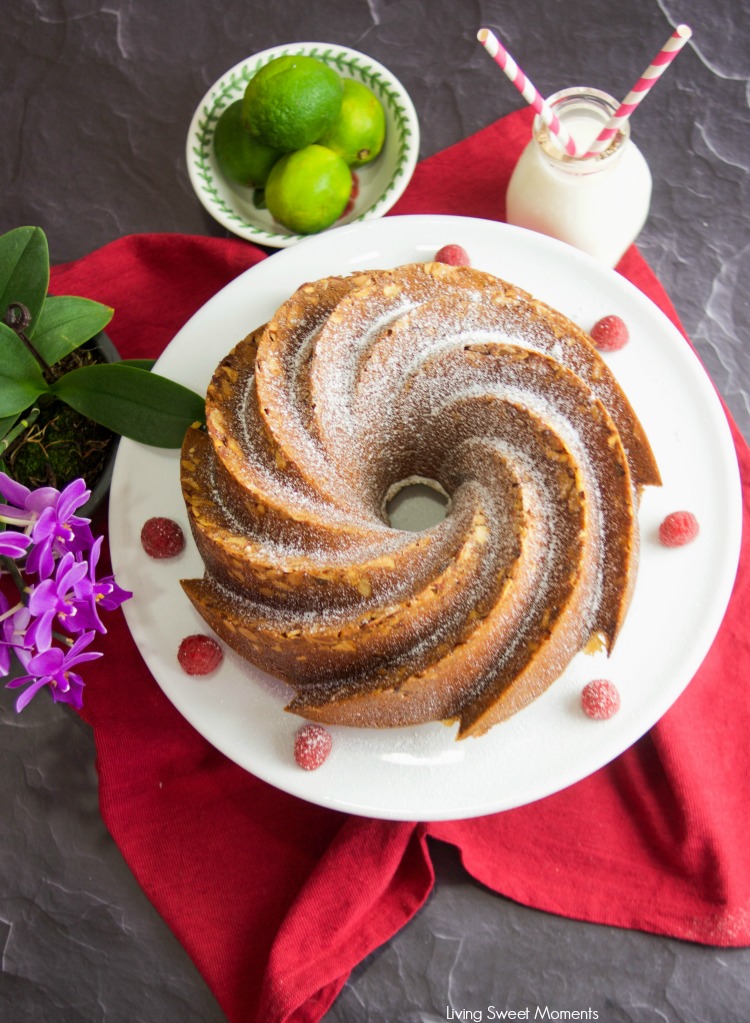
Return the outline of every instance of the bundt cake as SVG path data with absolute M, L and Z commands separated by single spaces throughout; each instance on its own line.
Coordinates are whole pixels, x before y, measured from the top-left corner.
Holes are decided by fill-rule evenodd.
M 206 428 L 189 429 L 181 458 L 182 488 L 195 541 L 206 567 L 203 579 L 183 580 L 183 589 L 210 627 L 243 657 L 290 684 L 296 692 L 287 709 L 314 721 L 355 726 L 394 727 L 430 721 L 459 722 L 458 736 L 479 735 L 531 702 L 562 673 L 573 656 L 594 641 L 611 650 L 628 608 L 638 563 L 638 500 L 643 487 L 661 482 L 649 442 L 627 399 L 587 335 L 566 318 L 511 284 L 475 269 L 427 263 L 323 279 L 300 287 L 269 321 L 242 340 L 221 362 L 207 391 Z M 403 480 L 429 480 L 450 498 L 446 519 L 421 533 L 392 529 L 384 508 Z

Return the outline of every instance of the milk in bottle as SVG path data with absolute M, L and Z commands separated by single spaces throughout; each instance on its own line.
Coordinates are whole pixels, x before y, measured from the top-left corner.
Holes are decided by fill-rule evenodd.
M 507 222 L 560 239 L 590 254 L 610 266 L 614 266 L 639 233 L 648 215 L 652 183 L 647 163 L 630 138 L 630 122 L 626 120 L 603 152 L 587 157 L 583 155 L 617 108 L 615 99 L 594 88 L 576 87 L 557 92 L 548 102 L 575 140 L 580 156 L 570 157 L 538 115 L 534 121 L 531 140 L 523 152 L 510 180 L 507 193 Z

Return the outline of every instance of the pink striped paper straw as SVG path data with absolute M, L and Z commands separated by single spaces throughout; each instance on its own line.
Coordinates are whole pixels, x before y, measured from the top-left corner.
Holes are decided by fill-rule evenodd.
M 612 138 L 646 96 L 692 35 L 691 29 L 684 24 L 677 27 L 653 61 L 633 87 L 610 120 L 591 145 L 585 156 L 593 156 L 605 149 Z
M 577 155 L 576 144 L 559 119 L 533 84 L 519 67 L 513 58 L 489 29 L 483 27 L 477 34 L 477 38 L 515 87 L 532 107 L 557 138 L 564 150 L 573 158 Z

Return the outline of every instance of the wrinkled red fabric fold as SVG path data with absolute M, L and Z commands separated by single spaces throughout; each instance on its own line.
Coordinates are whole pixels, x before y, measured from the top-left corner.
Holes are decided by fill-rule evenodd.
M 84 717 L 94 729 L 103 818 L 143 889 L 195 961 L 232 1023 L 315 1023 L 332 1003 L 354 965 L 400 929 L 422 905 L 434 884 L 427 835 L 456 845 L 468 871 L 484 885 L 528 905 L 572 917 L 722 945 L 750 944 L 750 754 L 746 736 L 750 730 L 750 642 L 745 625 L 750 597 L 749 504 L 750 451 L 733 425 L 743 484 L 745 523 L 740 570 L 725 621 L 706 660 L 683 696 L 648 735 L 607 767 L 566 790 L 529 806 L 475 820 L 416 825 L 353 818 L 302 802 L 254 778 L 213 749 L 171 706 L 147 670 L 120 615 L 110 617 L 101 660 L 87 666 Z M 266 256 L 242 240 L 155 234 L 125 237 L 52 272 L 52 291 L 93 297 L 116 308 L 108 332 L 124 357 L 157 357 L 188 318 L 231 279 Z M 446 213 L 502 220 L 507 179 L 529 135 L 530 111 L 521 110 L 421 164 L 393 213 Z M 666 293 L 634 247 L 617 268 L 679 324 Z

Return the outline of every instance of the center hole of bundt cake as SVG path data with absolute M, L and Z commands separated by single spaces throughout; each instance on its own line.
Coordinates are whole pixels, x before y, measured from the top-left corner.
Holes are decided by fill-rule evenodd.
M 384 500 L 384 512 L 389 525 L 396 529 L 418 532 L 431 528 L 445 519 L 450 506 L 450 497 L 437 481 L 419 476 L 413 476 L 392 485 L 389 489 Z

